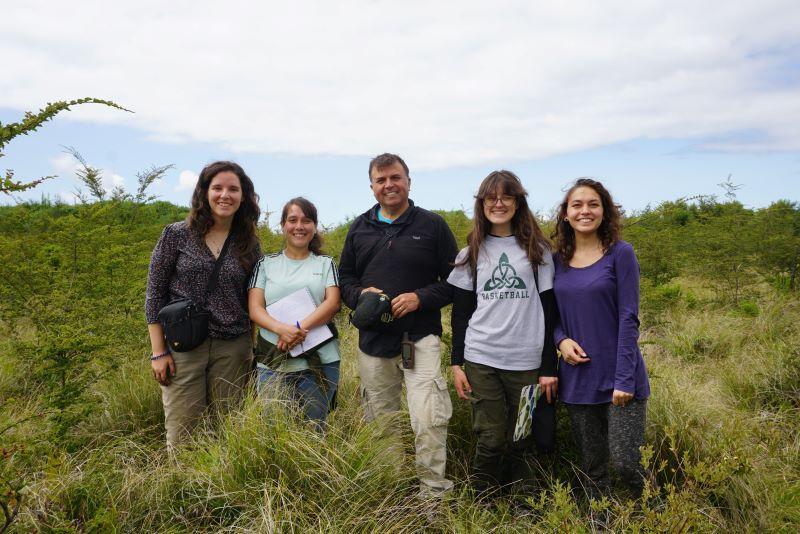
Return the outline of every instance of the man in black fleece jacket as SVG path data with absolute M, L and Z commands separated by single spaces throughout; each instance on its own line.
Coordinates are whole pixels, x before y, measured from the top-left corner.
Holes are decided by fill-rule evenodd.
M 435 495 L 452 489 L 452 482 L 445 477 L 447 424 L 453 412 L 446 381 L 441 372 L 440 337 L 442 332 L 440 308 L 452 301 L 451 289 L 446 282 L 457 251 L 455 238 L 441 216 L 418 207 L 409 199 L 410 179 L 407 165 L 398 155 L 383 154 L 371 160 L 369 168 L 370 186 L 378 203 L 353 221 L 347 234 L 340 261 L 340 286 L 345 304 L 354 310 L 361 293 L 368 291 L 384 293 L 391 298 L 394 322 L 382 329 L 360 329 L 358 356 L 362 406 L 368 421 L 379 419 L 387 425 L 385 429 L 399 441 L 400 434 L 393 417 L 400 411 L 402 384 L 406 385 L 408 406 L 416 447 L 416 464 L 422 495 Z M 400 353 L 404 333 L 415 345 L 415 360 L 413 369 L 403 368 Z M 399 444 L 394 450 L 401 454 L 402 448 Z

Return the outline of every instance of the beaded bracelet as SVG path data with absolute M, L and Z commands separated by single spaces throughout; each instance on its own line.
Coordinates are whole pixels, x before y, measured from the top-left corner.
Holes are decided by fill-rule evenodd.
M 154 361 L 169 355 L 172 353 L 168 350 L 158 354 L 152 354 L 150 358 L 151 361 Z

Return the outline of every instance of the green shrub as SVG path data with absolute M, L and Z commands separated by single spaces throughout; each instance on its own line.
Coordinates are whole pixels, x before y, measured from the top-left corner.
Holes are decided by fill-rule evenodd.
M 740 314 L 747 317 L 757 317 L 760 311 L 758 305 L 754 302 L 746 300 L 743 300 L 738 303 L 737 309 Z
M 699 302 L 697 295 L 693 292 L 689 290 L 683 291 L 683 299 L 686 305 L 687 309 L 694 309 L 698 306 Z
M 624 494 L 586 504 L 575 476 L 579 458 L 564 408 L 557 409 L 559 450 L 553 458 L 539 458 L 536 494 L 502 496 L 491 507 L 477 500 L 468 485 L 475 444 L 469 403 L 451 396 L 455 410 L 448 431 L 448 472 L 457 489 L 442 508 L 416 499 L 412 434 L 404 418 L 404 450 L 390 455 L 378 429 L 362 422 L 355 357 L 357 334 L 340 313 L 339 320 L 343 358 L 338 410 L 330 416 L 330 430 L 324 438 L 309 430 L 292 408 L 276 402 L 266 411 L 262 400 L 251 396 L 242 409 L 197 432 L 192 442 L 171 455 L 164 448 L 160 391 L 148 371 L 147 336 L 141 309 L 149 254 L 164 224 L 183 218 L 186 210 L 163 202 L 146 205 L 107 202 L 78 206 L 34 204 L 0 208 L 0 425 L 12 425 L 0 438 L 7 454 L 0 464 L 2 479 L 18 485 L 18 494 L 3 481 L 0 502 L 19 504 L 18 531 L 335 531 L 531 532 L 611 530 L 616 531 L 794 531 L 800 520 L 800 440 L 796 439 L 800 420 L 800 305 L 791 293 L 779 295 L 764 285 L 756 316 L 714 301 L 706 279 L 681 277 L 679 282 L 656 285 L 646 274 L 642 281 L 642 342 L 651 381 L 645 460 L 657 485 L 648 486 L 644 500 L 629 502 Z M 653 246 L 640 256 L 644 272 L 667 280 L 687 265 L 679 252 L 695 246 L 689 231 L 716 214 L 711 207 L 680 206 L 681 214 L 633 226 L 631 237 Z M 324 230 L 328 252 L 337 257 L 348 228 L 344 225 Z M 461 242 L 469 228 L 469 219 L 457 212 L 444 212 Z M 278 250 L 283 239 L 280 234 L 261 227 L 264 251 Z M 645 265 L 661 253 L 655 235 L 676 254 L 651 269 Z M 449 311 L 444 309 L 443 366 L 449 364 Z

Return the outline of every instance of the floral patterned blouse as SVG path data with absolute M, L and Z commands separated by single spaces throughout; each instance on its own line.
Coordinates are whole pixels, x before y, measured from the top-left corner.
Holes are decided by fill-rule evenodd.
M 157 317 L 159 310 L 171 301 L 183 298 L 190 298 L 196 302 L 203 302 L 207 284 L 216 260 L 201 236 L 191 230 L 186 222 L 182 221 L 166 226 L 152 254 L 149 269 L 145 307 L 146 320 L 150 324 L 158 323 Z M 209 337 L 229 340 L 249 331 L 250 325 L 247 309 L 247 283 L 251 273 L 245 271 L 229 248 L 220 270 L 216 289 L 207 297 L 205 308 L 210 312 Z

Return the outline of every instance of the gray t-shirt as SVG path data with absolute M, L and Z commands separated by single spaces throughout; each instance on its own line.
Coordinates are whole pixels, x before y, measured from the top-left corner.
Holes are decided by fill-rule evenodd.
M 533 271 L 525 251 L 518 246 L 515 237 L 498 237 L 490 235 L 486 237 L 479 254 L 477 269 L 477 307 L 470 320 L 466 334 L 464 360 L 506 370 L 531 370 L 540 368 L 545 326 L 543 310 L 536 286 Z M 548 250 L 544 250 L 545 264 L 538 266 L 539 292 L 552 289 L 554 272 L 552 256 Z M 465 264 L 454 268 L 448 279 L 449 283 L 459 288 L 472 291 L 474 286 L 469 265 Z M 463 248 L 458 254 L 456 264 L 466 257 L 468 248 Z

